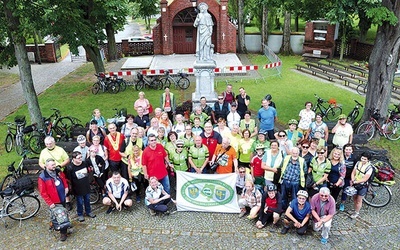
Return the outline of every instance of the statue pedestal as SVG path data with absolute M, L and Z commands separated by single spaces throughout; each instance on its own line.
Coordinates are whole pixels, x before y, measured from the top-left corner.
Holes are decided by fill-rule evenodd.
M 193 66 L 195 71 L 196 81 L 196 92 L 192 93 L 192 100 L 194 105 L 200 103 L 200 98 L 204 96 L 207 100 L 207 104 L 214 104 L 217 100 L 217 94 L 214 90 L 214 79 L 215 75 L 214 70 L 216 67 L 216 63 L 214 60 L 204 61 L 196 61 Z

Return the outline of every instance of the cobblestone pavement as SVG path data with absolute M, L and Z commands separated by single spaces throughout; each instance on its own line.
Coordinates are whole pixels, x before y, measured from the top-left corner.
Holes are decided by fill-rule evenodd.
M 391 204 L 383 208 L 372 208 L 364 204 L 359 217 L 354 220 L 349 217 L 352 207 L 351 201 L 347 202 L 345 212 L 339 212 L 335 215 L 329 242 L 324 247 L 320 242 L 320 233 L 313 232 L 310 226 L 305 236 L 299 236 L 292 230 L 286 235 L 280 235 L 282 222 L 277 229 L 271 229 L 270 225 L 260 230 L 255 228 L 255 222 L 244 218 L 239 219 L 237 214 L 186 212 L 179 212 L 171 205 L 171 215 L 165 216 L 151 216 L 143 203 L 135 204 L 130 210 L 114 211 L 110 215 L 105 214 L 106 208 L 99 203 L 93 206 L 93 212 L 98 216 L 93 219 L 87 217 L 84 223 L 79 223 L 74 209 L 71 213 L 73 224 L 72 232 L 66 242 L 60 242 L 58 238 L 59 234 L 48 230 L 49 224 L 49 218 L 48 209 L 44 202 L 37 216 L 21 223 L 5 218 L 8 225 L 7 229 L 2 229 L 0 244 L 8 249 L 108 249 L 112 248 L 131 249 L 262 249 L 400 249 L 400 221 L 398 207 L 400 203 L 399 192 L 399 185 L 397 184 L 391 188 L 394 194 Z

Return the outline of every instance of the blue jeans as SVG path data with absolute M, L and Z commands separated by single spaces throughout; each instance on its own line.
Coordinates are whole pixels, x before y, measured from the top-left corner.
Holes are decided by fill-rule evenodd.
M 162 179 L 158 181 L 163 185 L 164 190 L 169 194 L 170 194 L 170 185 L 169 176 L 167 175 Z
M 90 193 L 87 194 L 82 196 L 76 196 L 77 204 L 77 215 L 79 216 L 83 216 L 83 205 L 85 205 L 85 210 L 86 214 L 90 214 L 91 212 L 90 197 Z
M 289 192 L 291 192 L 291 198 L 293 199 L 296 197 L 297 193 L 299 190 L 299 182 L 293 182 L 285 180 L 284 179 L 281 185 L 281 192 L 282 202 L 282 206 L 285 210 L 287 208 L 290 201 L 288 201 Z

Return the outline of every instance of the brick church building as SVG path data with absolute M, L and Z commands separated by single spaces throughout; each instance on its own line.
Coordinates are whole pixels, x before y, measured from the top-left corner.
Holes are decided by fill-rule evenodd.
M 161 0 L 160 4 L 161 10 L 161 16 L 157 21 L 156 25 L 153 29 L 154 54 L 161 54 L 165 55 L 174 54 L 195 54 L 197 34 L 197 30 L 193 25 L 197 15 L 197 5 L 201 2 L 205 2 L 209 7 L 208 11 L 212 17 L 214 25 L 213 28 L 212 42 L 214 45 L 214 52 L 223 54 L 236 52 L 236 26 L 229 21 L 228 12 L 228 0 L 198 0 L 198 2 L 195 0 Z

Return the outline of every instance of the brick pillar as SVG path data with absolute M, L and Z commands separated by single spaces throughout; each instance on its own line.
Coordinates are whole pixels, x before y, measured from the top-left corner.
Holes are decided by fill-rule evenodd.
M 221 0 L 220 2 L 219 19 L 220 19 L 217 39 L 218 43 L 218 52 L 224 54 L 228 52 L 228 45 L 227 47 L 230 35 L 229 37 L 229 32 L 228 5 L 228 0 Z
M 308 42 L 313 42 L 314 40 L 314 33 L 313 22 L 308 22 L 306 23 L 305 32 L 305 41 Z
M 46 60 L 49 62 L 53 62 L 53 63 L 57 62 L 56 53 L 54 43 L 53 41 L 47 41 L 45 44 L 46 56 Z
M 167 0 L 161 0 L 160 4 L 161 10 L 161 23 L 160 36 L 159 38 L 161 42 L 162 50 L 162 54 L 166 55 L 174 53 L 173 52 L 173 42 L 172 21 L 170 15 L 169 17 L 170 11 L 168 7 L 168 3 Z

